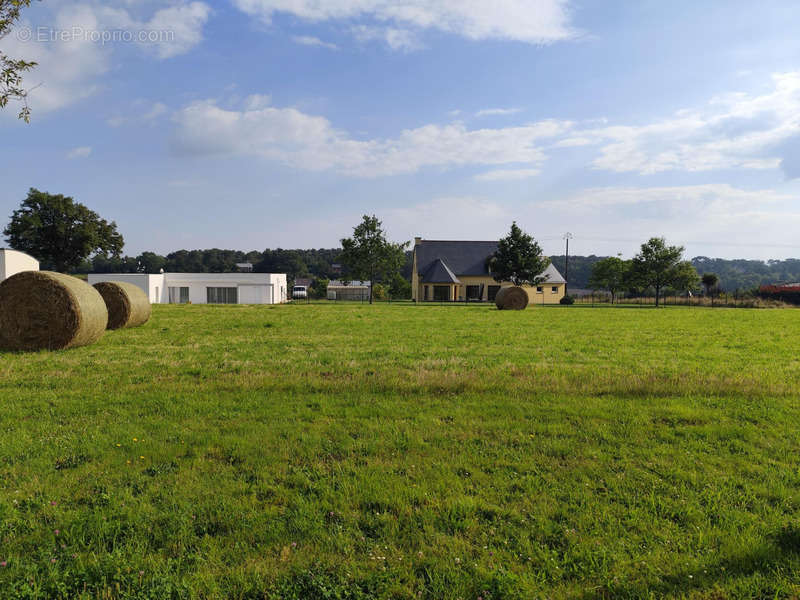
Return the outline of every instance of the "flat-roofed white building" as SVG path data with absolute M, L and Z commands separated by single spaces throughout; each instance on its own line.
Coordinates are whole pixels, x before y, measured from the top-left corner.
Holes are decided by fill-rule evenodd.
M 115 274 L 88 274 L 89 284 L 107 281 L 120 281 L 135 284 L 144 290 L 152 304 L 169 303 L 216 304 L 279 304 L 287 301 L 287 282 L 285 274 L 252 273 L 205 273 Z
M 9 249 L 0 249 L 0 282 L 20 272 L 27 271 L 39 271 L 39 263 L 37 260 L 25 253 Z

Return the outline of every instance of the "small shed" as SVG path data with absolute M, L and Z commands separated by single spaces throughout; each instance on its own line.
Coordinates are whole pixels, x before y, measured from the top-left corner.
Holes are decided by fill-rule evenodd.
M 334 280 L 329 282 L 327 289 L 327 296 L 328 300 L 335 300 L 340 301 L 344 300 L 355 301 L 365 301 L 369 299 L 371 284 L 369 281 L 351 281 L 347 282 L 339 280 Z
M 25 253 L 9 249 L 0 249 L 0 282 L 20 272 L 27 271 L 39 271 L 39 262 L 34 258 Z

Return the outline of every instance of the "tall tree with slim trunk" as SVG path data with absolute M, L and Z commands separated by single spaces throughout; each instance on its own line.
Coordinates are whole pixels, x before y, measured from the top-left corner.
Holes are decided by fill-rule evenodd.
M 699 279 L 696 272 L 690 263 L 681 260 L 684 250 L 683 246 L 667 246 L 665 238 L 654 238 L 641 245 L 641 250 L 633 259 L 631 265 L 631 281 L 644 288 L 652 287 L 655 292 L 655 306 L 659 307 L 661 290 L 668 287 L 680 287 L 688 290 Z
M 22 86 L 23 73 L 35 67 L 37 63 L 10 57 L 0 50 L 0 108 L 6 107 L 10 100 L 18 100 L 23 104 L 18 117 L 28 122 L 30 117 L 30 110 L 27 104 L 27 92 Z M 22 8 L 30 5 L 30 0 L 0 0 L 0 41 L 9 34 L 15 22 L 19 19 Z
M 500 240 L 496 252 L 490 257 L 488 265 L 492 276 L 497 282 L 511 281 L 515 286 L 528 285 L 535 285 L 546 280 L 540 275 L 550 265 L 550 259 L 544 256 L 541 248 L 534 238 L 520 229 L 514 221 L 507 237 Z
M 377 281 L 390 281 L 400 272 L 405 260 L 405 250 L 409 243 L 392 243 L 387 240 L 380 220 L 375 216 L 364 215 L 361 223 L 355 227 L 351 238 L 346 238 L 341 240 L 343 250 L 339 260 L 347 267 L 351 277 L 370 281 L 369 303 L 373 304 L 373 287 Z
M 117 232 L 116 223 L 103 220 L 94 211 L 66 196 L 49 194 L 32 188 L 19 208 L 13 212 L 10 222 L 4 231 L 7 241 L 13 249 L 29 253 L 41 262 L 43 268 L 64 272 L 77 268 L 84 260 L 93 255 L 118 258 L 124 245 L 123 237 Z
M 618 257 L 608 257 L 595 262 L 592 266 L 591 276 L 588 283 L 591 288 L 595 290 L 607 290 L 611 295 L 611 302 L 614 303 L 618 291 L 624 289 L 627 279 L 628 272 L 630 268 L 630 261 L 626 261 Z

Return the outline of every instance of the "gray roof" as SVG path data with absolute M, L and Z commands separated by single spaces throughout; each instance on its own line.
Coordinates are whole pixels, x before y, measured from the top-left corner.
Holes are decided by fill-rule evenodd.
M 488 274 L 486 261 L 497 249 L 498 241 L 439 241 L 423 240 L 421 244 L 416 246 L 417 266 L 419 273 L 425 273 L 437 259 L 441 259 L 456 276 L 482 276 Z
M 419 244 L 415 246 L 418 272 L 426 283 L 458 283 L 457 277 L 464 276 L 486 276 L 490 275 L 487 263 L 488 258 L 497 250 L 498 241 L 454 241 L 424 240 Z M 542 275 L 547 277 L 546 283 L 563 283 L 567 282 L 551 263 Z M 446 279 L 439 281 L 430 278 L 435 273 L 440 274 L 441 269 L 437 263 L 443 263 L 442 265 L 457 281 Z
M 356 280 L 350 281 L 346 284 L 340 280 L 333 280 L 328 283 L 328 290 L 332 287 L 346 287 L 350 288 L 359 287 L 370 287 L 372 282 L 368 281 L 360 281 Z
M 422 275 L 424 281 L 428 283 L 449 283 L 460 284 L 460 282 L 453 272 L 441 258 L 437 258 Z
M 560 273 L 552 263 L 545 270 L 542 275 L 547 277 L 544 283 L 553 283 L 557 284 L 566 283 L 566 281 Z

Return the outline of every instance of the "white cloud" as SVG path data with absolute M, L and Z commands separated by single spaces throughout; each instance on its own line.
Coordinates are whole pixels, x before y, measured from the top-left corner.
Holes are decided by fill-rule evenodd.
M 512 40 L 536 44 L 544 44 L 574 38 L 577 34 L 570 22 L 570 12 L 567 0 L 496 0 L 489 2 L 482 0 L 406 0 L 399 2 L 392 0 L 328 0 L 324 2 L 317 0 L 234 0 L 234 4 L 243 11 L 269 23 L 275 13 L 286 13 L 306 21 L 316 22 L 333 20 L 344 21 L 365 20 L 392 25 L 400 32 L 410 29 L 436 29 L 475 40 L 494 39 Z
M 428 239 L 464 239 L 465 232 L 475 232 L 466 234 L 474 239 L 497 239 L 508 227 L 512 219 L 507 208 L 491 200 L 470 196 L 458 197 L 437 197 L 430 201 L 388 210 L 383 213 L 386 228 L 393 238 L 408 240 L 409 236 L 419 235 Z
M 475 117 L 494 116 L 506 116 L 515 114 L 519 113 L 523 109 L 517 108 L 490 108 L 480 110 L 475 113 Z
M 168 58 L 187 52 L 202 39 L 202 28 L 210 13 L 210 8 L 203 2 L 180 4 L 156 11 L 150 19 L 138 20 L 128 10 L 136 6 L 120 8 L 97 3 L 58 2 L 53 4 L 53 14 L 44 13 L 39 22 L 25 22 L 3 40 L 3 51 L 11 57 L 20 57 L 37 62 L 37 67 L 25 75 L 24 86 L 30 91 L 28 101 L 35 115 L 61 108 L 92 95 L 102 87 L 102 76 L 110 70 L 115 48 L 127 43 L 152 52 L 159 58 Z M 30 32 L 30 39 L 26 39 L 18 32 Z
M 528 214 L 521 215 L 520 220 L 540 223 L 557 222 L 561 228 L 572 230 L 576 237 L 571 246 L 578 253 L 614 254 L 621 251 L 630 256 L 638 250 L 640 244 L 650 236 L 665 236 L 670 243 L 685 245 L 689 256 L 719 253 L 722 249 L 728 257 L 745 256 L 775 257 L 775 247 L 795 243 L 795 232 L 800 225 L 800 213 L 795 195 L 770 189 L 744 189 L 724 183 L 698 185 L 646 187 L 617 186 L 582 190 L 559 199 L 533 203 Z
M 493 170 L 479 174 L 474 177 L 475 180 L 487 182 L 496 181 L 512 181 L 525 179 L 535 177 L 541 173 L 541 169 L 506 169 L 502 170 Z
M 88 158 L 92 152 L 92 148 L 89 146 L 83 146 L 81 147 L 77 147 L 72 149 L 67 153 L 66 158 L 70 160 L 85 158 Z
M 774 76 L 774 88 L 759 95 L 731 94 L 714 98 L 701 109 L 682 109 L 669 118 L 642 125 L 609 124 L 603 120 L 587 120 L 581 124 L 555 119 L 508 127 L 469 129 L 459 120 L 445 125 L 428 124 L 385 138 L 371 138 L 338 129 L 323 117 L 306 114 L 296 109 L 271 107 L 268 96 L 253 96 L 237 109 L 223 108 L 214 101 L 197 102 L 181 110 L 176 117 L 175 148 L 186 153 L 257 155 L 303 169 L 336 171 L 346 175 L 367 177 L 411 173 L 427 167 L 451 168 L 461 166 L 505 166 L 476 176 L 477 181 L 517 180 L 537 175 L 552 150 L 580 147 L 598 150 L 598 155 L 589 164 L 595 168 L 619 173 L 632 172 L 647 175 L 671 170 L 692 172 L 732 169 L 783 169 L 788 177 L 800 177 L 800 72 Z M 506 114 L 515 108 L 499 108 L 479 110 L 480 114 Z M 461 113 L 453 112 L 448 115 L 456 119 Z
M 302 35 L 298 36 L 292 36 L 292 40 L 296 43 L 302 45 L 311 46 L 322 47 L 334 50 L 338 50 L 338 46 L 332 43 L 326 42 L 316 37 L 307 35 Z
M 511 128 L 469 130 L 460 122 L 444 125 L 428 125 L 403 131 L 395 138 L 359 140 L 336 128 L 326 118 L 305 114 L 294 108 L 259 107 L 247 106 L 240 110 L 224 109 L 211 100 L 192 103 L 176 113 L 173 146 L 178 152 L 192 154 L 254 155 L 281 162 L 297 168 L 312 170 L 333 170 L 351 176 L 370 177 L 414 172 L 427 167 L 448 168 L 471 165 L 526 164 L 532 169 L 546 158 L 537 143 L 563 134 L 572 124 L 558 121 L 544 121 Z
M 625 207 L 650 204 L 662 205 L 676 211 L 681 207 L 697 210 L 711 211 L 721 215 L 749 209 L 769 203 L 791 200 L 792 196 L 779 193 L 773 190 L 746 190 L 734 187 L 729 184 L 702 184 L 700 185 L 652 187 L 616 187 L 594 188 L 583 190 L 563 200 L 545 202 L 541 204 L 579 212 L 588 209 L 596 209 L 605 210 L 610 207 Z
M 408 52 L 420 49 L 424 46 L 416 34 L 410 30 L 391 27 L 378 27 L 361 25 L 352 28 L 352 32 L 358 40 L 364 42 L 377 40 L 385 42 L 392 50 Z
M 146 124 L 154 121 L 168 113 L 169 109 L 164 103 L 159 102 L 151 103 L 147 103 L 141 100 L 133 101 L 124 115 L 117 114 L 105 120 L 110 127 L 119 127 L 130 123 L 137 124 Z
M 169 34 L 152 44 L 158 57 L 164 59 L 184 54 L 202 41 L 202 30 L 210 15 L 211 7 L 203 2 L 196 1 L 189 3 L 158 10 L 148 22 L 142 26 L 143 30 L 154 32 L 165 32 Z
M 680 110 L 671 118 L 640 126 L 610 126 L 578 132 L 572 138 L 561 141 L 561 145 L 584 145 L 588 143 L 601 144 L 601 154 L 593 163 L 596 168 L 619 172 L 634 172 L 649 174 L 672 170 L 697 171 L 738 168 L 753 169 L 774 169 L 783 164 L 788 175 L 793 176 L 789 168 L 794 160 L 800 156 L 795 147 L 781 149 L 779 145 L 800 134 L 800 72 L 773 75 L 774 89 L 761 95 L 731 94 L 714 98 L 703 108 Z

